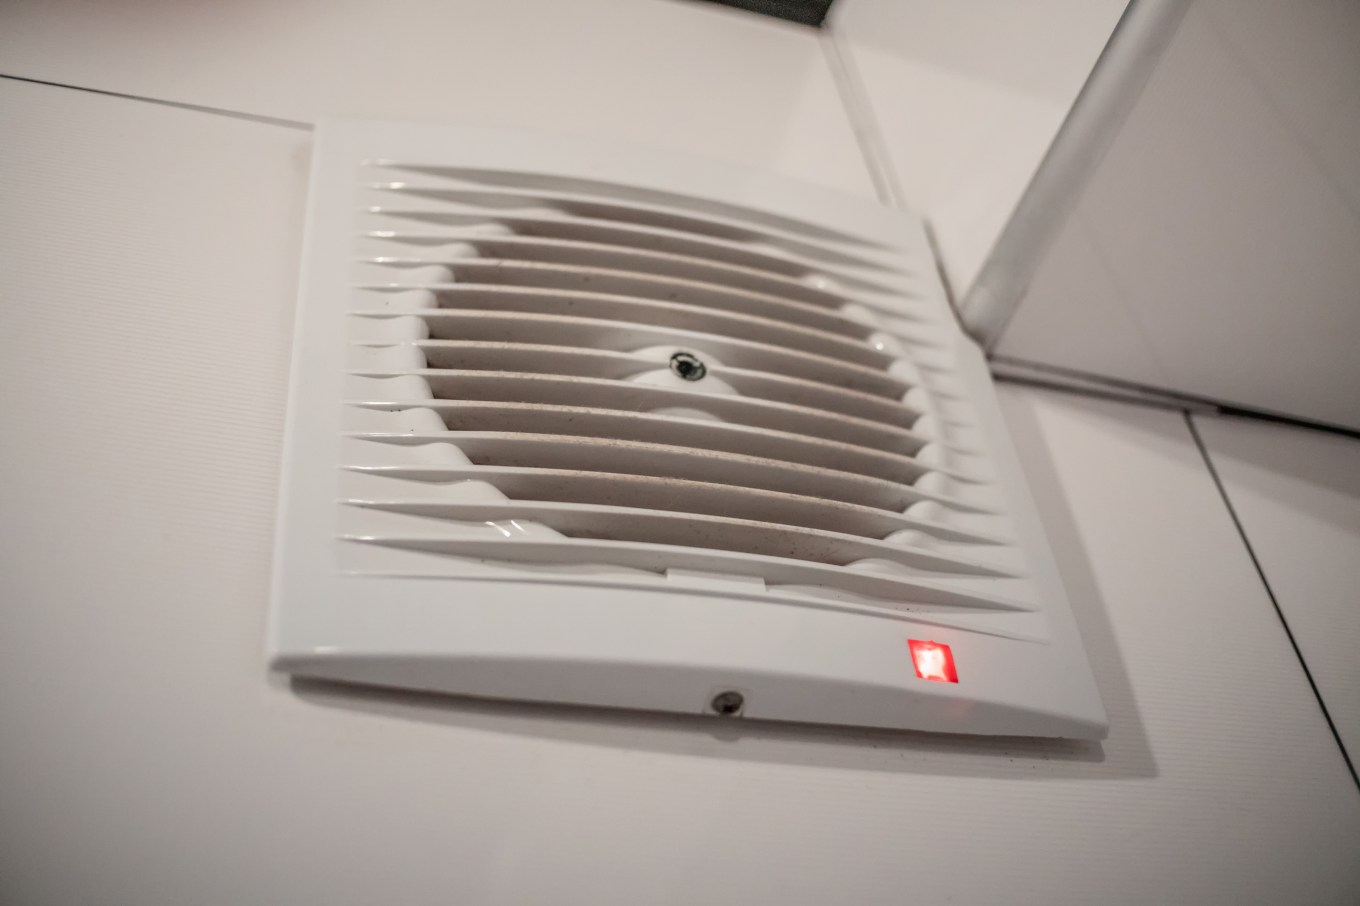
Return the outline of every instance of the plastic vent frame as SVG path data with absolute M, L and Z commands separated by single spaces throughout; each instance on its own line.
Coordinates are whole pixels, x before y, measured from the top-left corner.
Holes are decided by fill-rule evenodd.
M 461 128 L 331 121 L 317 131 L 290 399 L 269 638 L 271 664 L 292 674 L 470 695 L 810 722 L 991 734 L 1103 737 L 1106 722 L 1061 584 L 999 415 L 985 364 L 950 312 L 921 223 L 897 211 L 758 173 L 631 148 Z M 909 640 L 947 645 L 958 682 L 927 682 L 917 675 Z

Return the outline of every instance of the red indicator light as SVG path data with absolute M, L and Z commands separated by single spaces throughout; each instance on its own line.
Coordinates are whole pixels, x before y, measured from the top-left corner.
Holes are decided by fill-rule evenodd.
M 958 679 L 950 646 L 935 642 L 910 639 L 908 642 L 917 676 L 922 679 L 942 682 L 957 683 Z

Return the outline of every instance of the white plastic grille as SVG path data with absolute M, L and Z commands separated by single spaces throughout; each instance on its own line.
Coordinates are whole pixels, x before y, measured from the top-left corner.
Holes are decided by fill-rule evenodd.
M 347 342 L 339 523 L 346 571 L 400 573 L 410 561 L 385 567 L 375 549 L 425 553 L 424 574 L 454 560 L 513 562 L 546 571 L 594 566 L 661 573 L 680 570 L 745 577 L 837 601 L 897 610 L 1023 611 L 1036 609 L 968 401 L 952 379 L 948 340 L 958 333 L 940 299 L 921 294 L 923 263 L 867 240 L 760 211 L 608 182 L 374 161 L 361 167 Z

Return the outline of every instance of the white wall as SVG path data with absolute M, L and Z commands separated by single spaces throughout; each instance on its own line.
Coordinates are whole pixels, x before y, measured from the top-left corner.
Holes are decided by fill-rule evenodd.
M 964 3 L 935 0 L 836 0 L 829 26 L 875 120 L 870 140 L 884 153 L 898 204 L 925 215 L 932 226 L 945 271 L 957 300 L 965 294 L 1047 149 L 1125 7 L 1126 0 L 970 0 Z
M 10 0 L 0 12 L 0 70 L 3 74 L 310 123 L 327 114 L 519 127 L 544 133 L 608 137 L 763 168 L 870 198 L 874 193 L 837 88 L 811 29 L 705 4 L 634 0 L 574 2 L 451 0 L 296 0 L 286 3 L 165 3 L 152 0 L 100 3 Z
M 1360 5 L 1344 0 L 1198 0 L 1189 10 L 1168 50 L 1051 251 L 996 350 L 1000 354 L 1351 427 L 1360 427 L 1360 357 L 1354 353 L 1360 315 Z
M 759 727 L 719 732 L 709 723 L 289 685 L 263 665 L 263 633 L 309 135 L 305 130 L 70 90 L 0 81 L 0 319 L 0 901 L 7 903 L 635 903 L 1356 902 L 1360 897 L 1360 799 L 1181 415 L 1006 389 L 1001 400 L 1064 573 L 1113 728 L 1104 745 Z M 347 88 L 342 46 L 372 47 L 378 14 L 348 3 L 326 17 L 277 3 L 203 14 L 184 4 L 6 5 L 0 43 L 12 74 L 82 76 L 88 86 L 298 118 L 344 105 L 473 120 L 477 111 L 664 144 L 866 192 L 870 183 L 814 34 L 694 6 L 632 2 L 612 38 L 593 21 L 551 17 L 550 66 L 499 84 L 459 61 L 495 61 L 530 5 L 408 4 L 409 42 L 450 54 L 404 55 L 405 44 L 383 44 Z M 741 63 L 709 63 L 707 46 L 728 46 Z M 693 78 L 695 71 L 745 75 L 742 85 Z M 440 66 L 469 79 L 433 79 Z
M 706 903 L 1095 902 L 1122 901 L 1353 902 L 1359 894 L 1360 799 L 1180 415 L 1007 391 L 1005 410 L 1065 574 L 1113 729 L 1104 745 L 752 727 L 439 699 L 291 684 L 265 670 L 262 643 L 308 134 L 290 128 L 54 88 L 1 82 L 1 244 L 11 265 L 0 274 L 0 415 L 6 434 L 0 501 L 0 899 L 7 903 Z

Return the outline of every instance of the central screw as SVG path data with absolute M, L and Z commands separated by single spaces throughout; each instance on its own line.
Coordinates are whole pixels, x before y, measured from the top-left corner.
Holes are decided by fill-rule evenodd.
M 678 352 L 670 357 L 670 368 L 678 376 L 684 380 L 693 382 L 703 379 L 706 374 L 706 366 L 699 358 L 688 352 Z

